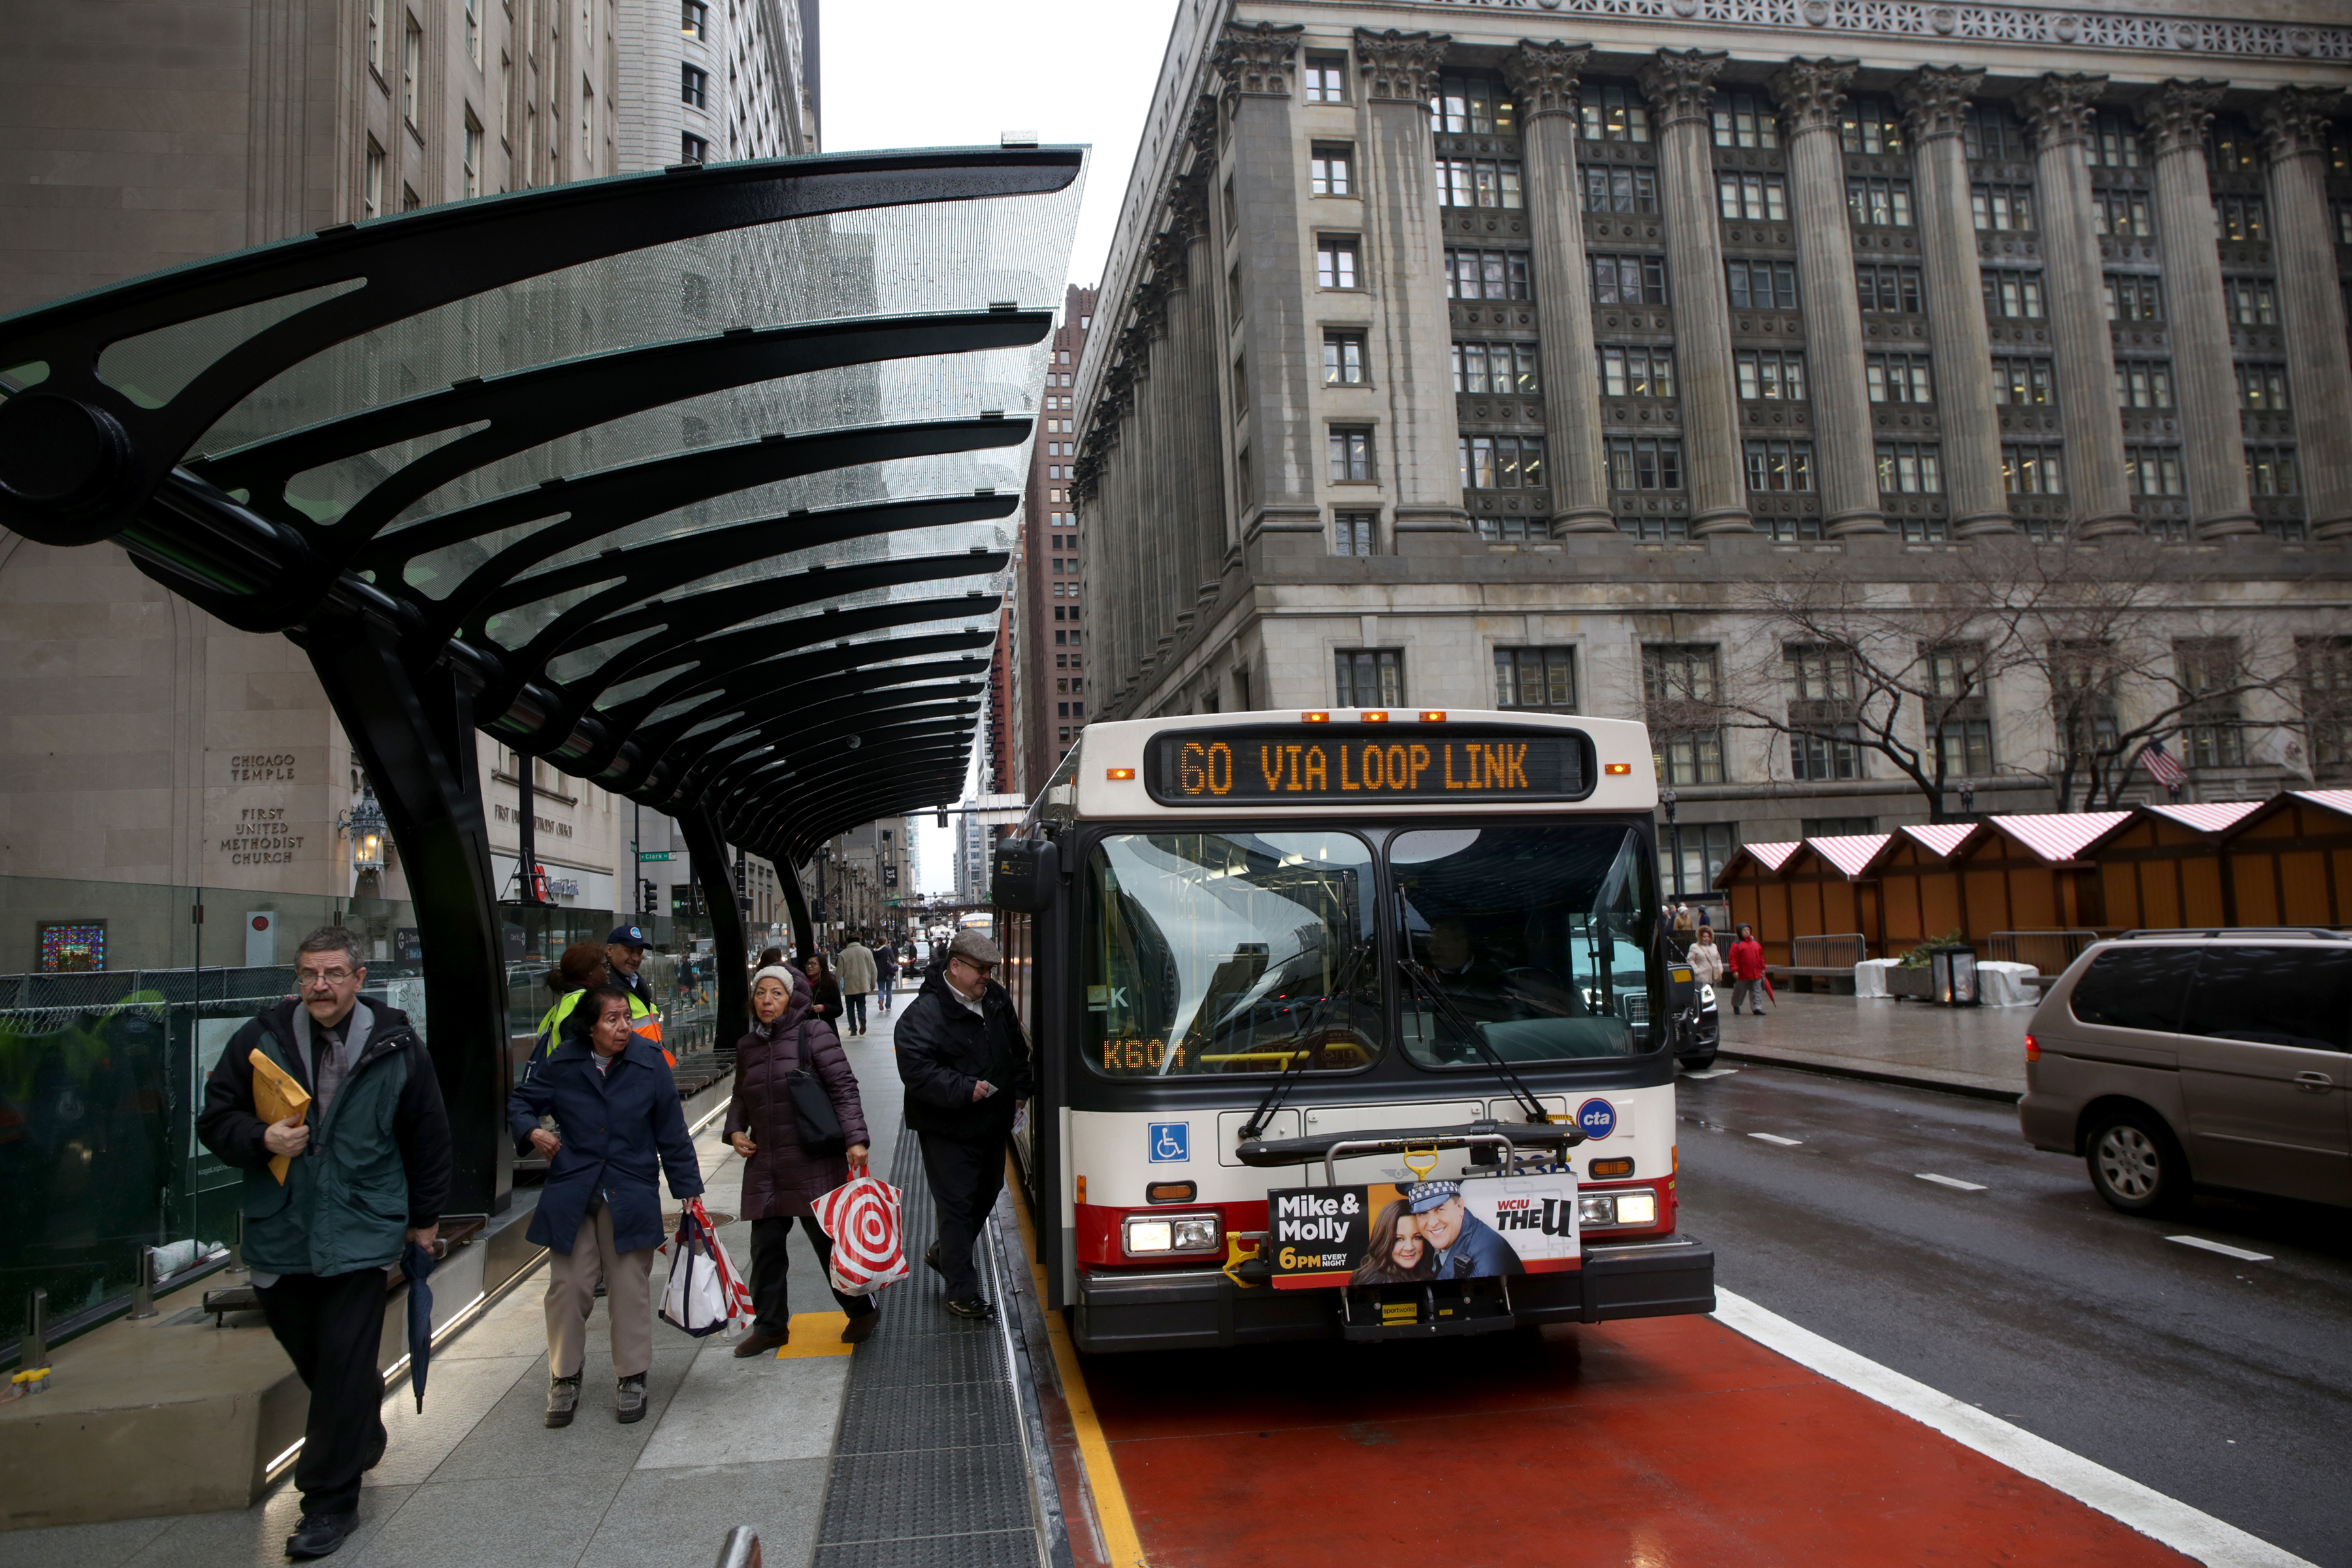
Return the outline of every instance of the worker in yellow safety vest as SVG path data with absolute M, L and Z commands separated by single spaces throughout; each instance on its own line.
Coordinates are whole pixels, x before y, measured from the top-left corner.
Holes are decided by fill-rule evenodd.
M 667 1061 L 675 1068 L 676 1058 L 664 1044 L 662 1019 L 651 985 L 639 973 L 649 944 L 642 930 L 634 924 L 616 927 L 606 938 L 607 962 L 614 982 L 630 994 L 633 1030 L 636 1035 L 661 1049 Z

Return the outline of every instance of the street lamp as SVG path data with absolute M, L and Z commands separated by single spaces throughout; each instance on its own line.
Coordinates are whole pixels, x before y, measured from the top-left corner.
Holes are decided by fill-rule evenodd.
M 386 819 L 373 794 L 372 784 L 362 780 L 361 798 L 337 820 L 338 836 L 347 836 L 352 840 L 352 866 L 355 872 L 380 871 L 386 866 Z
M 1973 803 L 1976 791 L 1972 781 L 1964 780 L 1958 784 L 1958 788 L 1963 816 L 1973 816 Z
M 1667 823 L 1671 826 L 1675 823 L 1678 800 L 1678 796 L 1673 788 L 1669 787 L 1660 792 L 1658 798 L 1658 803 L 1664 812 Z

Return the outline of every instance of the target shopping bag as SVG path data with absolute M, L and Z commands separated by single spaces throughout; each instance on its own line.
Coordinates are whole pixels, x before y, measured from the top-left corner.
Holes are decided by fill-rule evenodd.
M 688 1202 L 673 1241 L 661 1249 L 671 1253 L 671 1268 L 659 1313 L 663 1320 L 693 1336 L 703 1337 L 727 1329 L 736 1317 L 751 1317 L 753 1310 L 748 1287 L 718 1238 L 699 1197 Z
M 845 1295 L 872 1296 L 910 1272 L 903 1250 L 898 1191 L 872 1175 L 860 1175 L 816 1199 L 812 1207 L 818 1223 L 834 1243 L 829 1271 L 832 1288 Z

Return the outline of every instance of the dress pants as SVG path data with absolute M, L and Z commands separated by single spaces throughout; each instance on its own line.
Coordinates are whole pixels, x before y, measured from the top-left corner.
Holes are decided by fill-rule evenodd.
M 595 1288 L 600 1279 L 606 1284 L 613 1364 L 616 1379 L 649 1372 L 652 1345 L 652 1306 L 649 1279 L 656 1251 L 653 1247 L 624 1254 L 616 1251 L 611 1211 L 600 1202 L 594 1213 L 581 1219 L 571 1254 L 551 1256 L 549 1283 L 544 1301 L 551 1377 L 579 1375 L 583 1363 L 587 1324 L 595 1304 Z
M 928 1183 L 935 1202 L 940 1258 L 950 1300 L 968 1300 L 982 1295 L 974 1255 L 974 1243 L 1002 1192 L 1006 1152 L 1002 1137 L 972 1141 L 926 1131 L 919 1134 Z
M 845 1022 L 853 1028 L 861 1033 L 866 1029 L 867 1022 L 867 994 L 864 993 L 845 994 Z
M 289 1274 L 257 1290 L 268 1322 L 310 1393 L 304 1447 L 293 1470 L 304 1515 L 352 1513 L 357 1510 L 364 1462 L 383 1430 L 380 1415 L 383 1392 L 378 1363 L 386 1300 L 386 1274 L 383 1268 L 365 1268 L 333 1276 Z
M 752 1220 L 751 1287 L 755 1311 L 754 1332 L 782 1336 L 788 1333 L 790 1314 L 787 1292 L 790 1238 L 793 1219 L 782 1216 Z M 813 1215 L 800 1215 L 799 1222 L 814 1247 L 821 1269 L 829 1268 L 832 1242 Z M 836 1290 L 832 1293 L 837 1303 L 852 1317 L 861 1317 L 879 1310 L 872 1297 L 849 1296 Z

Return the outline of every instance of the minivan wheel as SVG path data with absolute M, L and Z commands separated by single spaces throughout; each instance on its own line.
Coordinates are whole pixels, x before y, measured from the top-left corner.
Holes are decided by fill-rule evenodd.
M 2190 1184 L 2185 1157 L 2172 1135 L 2158 1118 L 2147 1112 L 2128 1111 L 2105 1116 L 2092 1129 L 2087 1142 L 2086 1163 L 2093 1185 L 2104 1201 L 2123 1213 L 2134 1215 L 2169 1215 L 2186 1207 Z

